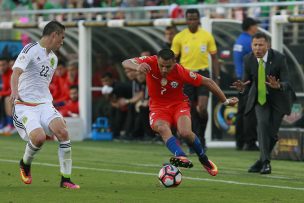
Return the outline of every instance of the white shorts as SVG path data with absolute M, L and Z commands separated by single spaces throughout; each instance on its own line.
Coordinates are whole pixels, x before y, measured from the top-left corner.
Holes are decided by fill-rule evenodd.
M 13 112 L 13 122 L 20 136 L 23 140 L 28 141 L 29 137 L 29 135 L 34 129 L 41 128 L 45 131 L 46 135 L 50 136 L 54 134 L 52 132 L 49 128 L 49 125 L 52 120 L 59 117 L 62 118 L 62 116 L 55 108 L 51 103 L 45 103 L 47 104 L 42 104 L 35 106 L 29 106 L 21 104 L 15 104 Z

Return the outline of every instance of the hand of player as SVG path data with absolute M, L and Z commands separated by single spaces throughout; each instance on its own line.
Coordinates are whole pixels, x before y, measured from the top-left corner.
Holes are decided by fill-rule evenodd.
M 265 83 L 272 88 L 276 89 L 280 89 L 280 81 L 278 78 L 277 80 L 275 76 L 267 75 L 267 81 Z
M 151 68 L 147 63 L 143 63 L 139 64 L 139 66 L 137 67 L 137 71 L 141 72 L 146 74 L 148 72 L 152 69 Z
M 239 99 L 237 97 L 233 97 L 228 99 L 229 103 L 227 105 L 229 106 L 233 106 L 239 102 Z
M 240 81 L 242 80 L 238 80 L 234 82 L 233 81 L 232 86 L 229 87 L 232 88 L 233 88 L 239 91 L 239 92 L 243 92 L 245 88 L 245 86 L 249 84 L 250 82 L 249 80 L 245 82 Z
M 17 101 L 20 97 L 18 93 L 14 93 L 12 90 L 10 97 L 9 101 L 10 101 L 11 104 L 13 104 L 16 99 Z

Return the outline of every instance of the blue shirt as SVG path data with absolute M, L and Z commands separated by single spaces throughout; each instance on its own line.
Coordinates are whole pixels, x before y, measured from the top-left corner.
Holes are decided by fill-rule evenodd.
M 247 33 L 248 32 L 244 32 L 240 34 L 240 35 L 237 39 L 234 45 L 233 50 L 233 58 L 235 67 L 235 71 L 237 79 L 242 79 L 244 67 L 243 66 L 243 58 L 244 56 L 252 51 L 251 46 L 252 36 Z

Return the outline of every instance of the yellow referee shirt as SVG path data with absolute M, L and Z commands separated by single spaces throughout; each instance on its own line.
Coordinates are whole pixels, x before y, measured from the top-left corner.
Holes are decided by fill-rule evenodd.
M 194 70 L 207 69 L 209 65 L 208 61 L 208 57 L 209 53 L 213 54 L 217 52 L 217 48 L 213 36 L 208 32 L 204 29 L 200 27 L 196 33 L 191 33 L 188 28 L 185 29 L 179 33 L 174 37 L 171 49 L 176 55 L 180 55 L 180 64 L 186 68 L 190 70 Z

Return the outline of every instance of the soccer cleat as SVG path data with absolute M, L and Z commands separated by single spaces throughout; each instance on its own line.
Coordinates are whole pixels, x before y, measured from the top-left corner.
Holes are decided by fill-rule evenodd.
M 203 166 L 211 176 L 216 176 L 218 174 L 218 170 L 216 165 L 210 160 L 208 160 L 210 165 L 213 167 L 211 168 L 208 166 L 204 164 L 202 164 Z
M 75 184 L 68 178 L 62 178 L 60 185 L 60 187 L 70 189 L 79 189 L 80 187 L 79 185 Z
M 22 159 L 20 161 L 19 167 L 20 165 L 20 172 L 21 180 L 26 184 L 30 184 L 32 183 L 32 179 L 30 169 L 31 166 L 29 165 L 25 165 Z
M 187 157 L 183 156 L 174 156 L 176 157 L 171 157 L 170 159 L 170 163 L 175 166 L 177 167 L 192 168 L 193 166 L 193 164 Z

